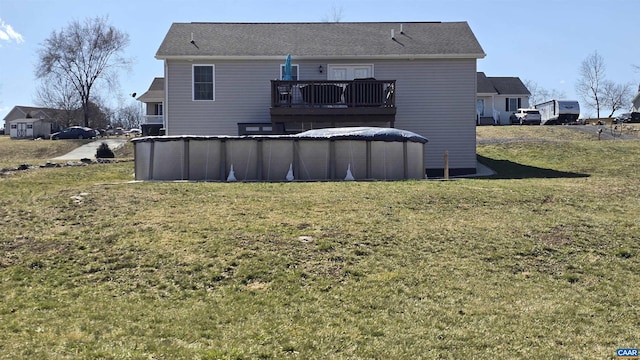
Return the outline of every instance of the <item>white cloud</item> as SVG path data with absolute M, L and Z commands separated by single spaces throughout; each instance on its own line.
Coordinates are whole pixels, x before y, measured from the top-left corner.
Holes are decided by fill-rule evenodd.
M 24 42 L 23 36 L 19 33 L 15 31 L 11 25 L 7 24 L 1 19 L 0 20 L 0 40 L 3 41 L 13 41 L 19 44 Z

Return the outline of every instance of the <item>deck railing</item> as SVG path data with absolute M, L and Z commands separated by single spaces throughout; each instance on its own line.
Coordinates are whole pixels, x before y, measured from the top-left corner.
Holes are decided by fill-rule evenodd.
M 386 108 L 395 107 L 395 80 L 358 79 L 347 81 L 300 81 L 272 80 L 271 85 L 271 103 L 272 107 L 290 108 L 305 107 L 339 108 L 364 107 L 379 107 Z
M 145 115 L 143 124 L 163 124 L 163 115 Z

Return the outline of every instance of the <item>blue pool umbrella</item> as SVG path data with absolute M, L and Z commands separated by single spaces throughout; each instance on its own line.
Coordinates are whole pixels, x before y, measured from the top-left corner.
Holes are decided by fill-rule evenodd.
M 283 80 L 292 80 L 292 71 L 291 60 L 291 56 L 289 53 L 286 58 L 284 69 L 284 73 Z

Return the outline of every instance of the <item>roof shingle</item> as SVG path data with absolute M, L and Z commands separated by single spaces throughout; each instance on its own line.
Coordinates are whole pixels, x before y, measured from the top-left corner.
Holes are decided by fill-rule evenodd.
M 191 57 L 280 57 L 289 54 L 296 57 L 318 58 L 341 57 L 438 57 L 482 58 L 486 55 L 466 22 L 374 22 L 300 23 L 173 23 L 155 55 L 160 59 L 183 56 Z M 392 29 L 395 39 L 391 39 Z
M 485 93 L 505 95 L 532 95 L 519 77 L 488 77 L 482 72 L 477 72 L 477 93 Z
M 164 97 L 164 77 L 156 77 L 152 82 L 148 90 L 143 94 L 136 99 L 137 100 L 143 102 L 159 102 L 163 101 Z

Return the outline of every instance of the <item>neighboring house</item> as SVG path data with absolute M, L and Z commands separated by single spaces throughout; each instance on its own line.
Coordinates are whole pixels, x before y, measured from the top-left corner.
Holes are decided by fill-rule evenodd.
M 24 106 L 15 106 L 4 118 L 6 124 L 8 125 L 9 121 L 17 119 L 32 118 L 45 120 L 52 123 L 52 131 L 58 131 L 66 127 L 78 124 L 82 124 L 83 120 L 83 115 L 82 110 L 78 109 L 72 110 L 55 109 L 51 108 Z
M 466 22 L 409 22 L 327 23 L 173 23 L 156 54 L 156 58 L 164 61 L 165 94 L 163 106 L 164 124 L 167 135 L 219 135 L 293 133 L 313 128 L 353 126 L 385 126 L 412 131 L 429 139 L 425 152 L 427 176 L 441 176 L 444 171 L 444 158 L 447 153 L 450 175 L 476 173 L 476 102 L 477 60 L 486 55 Z M 291 66 L 285 66 L 287 54 L 291 55 Z
M 10 138 L 23 139 L 31 139 L 41 137 L 48 138 L 52 131 L 53 120 L 52 115 L 56 110 L 46 108 L 23 106 L 16 106 L 5 116 L 4 120 L 9 129 Z
M 640 122 L 640 85 L 638 88 L 638 92 L 632 100 L 631 115 L 631 121 L 636 122 Z
M 640 85 L 638 88 L 638 92 L 634 98 L 632 100 L 632 107 L 631 112 L 634 113 L 640 113 Z
M 510 124 L 510 115 L 517 111 L 518 108 L 527 108 L 530 106 L 529 102 L 530 92 L 518 77 L 488 77 L 482 72 L 477 72 L 477 125 L 505 125 Z
M 143 122 L 141 125 L 142 135 L 145 136 L 153 136 L 160 135 L 161 131 L 164 127 L 163 112 L 164 94 L 165 96 L 164 85 L 164 78 L 160 77 L 155 77 L 148 90 L 136 99 L 142 102 L 145 104 L 145 114 Z
M 8 124 L 9 121 L 17 119 L 31 118 L 35 118 L 51 120 L 53 119 L 53 114 L 55 110 L 47 108 L 38 107 L 22 106 L 14 106 L 14 108 L 5 116 L 4 121 Z

